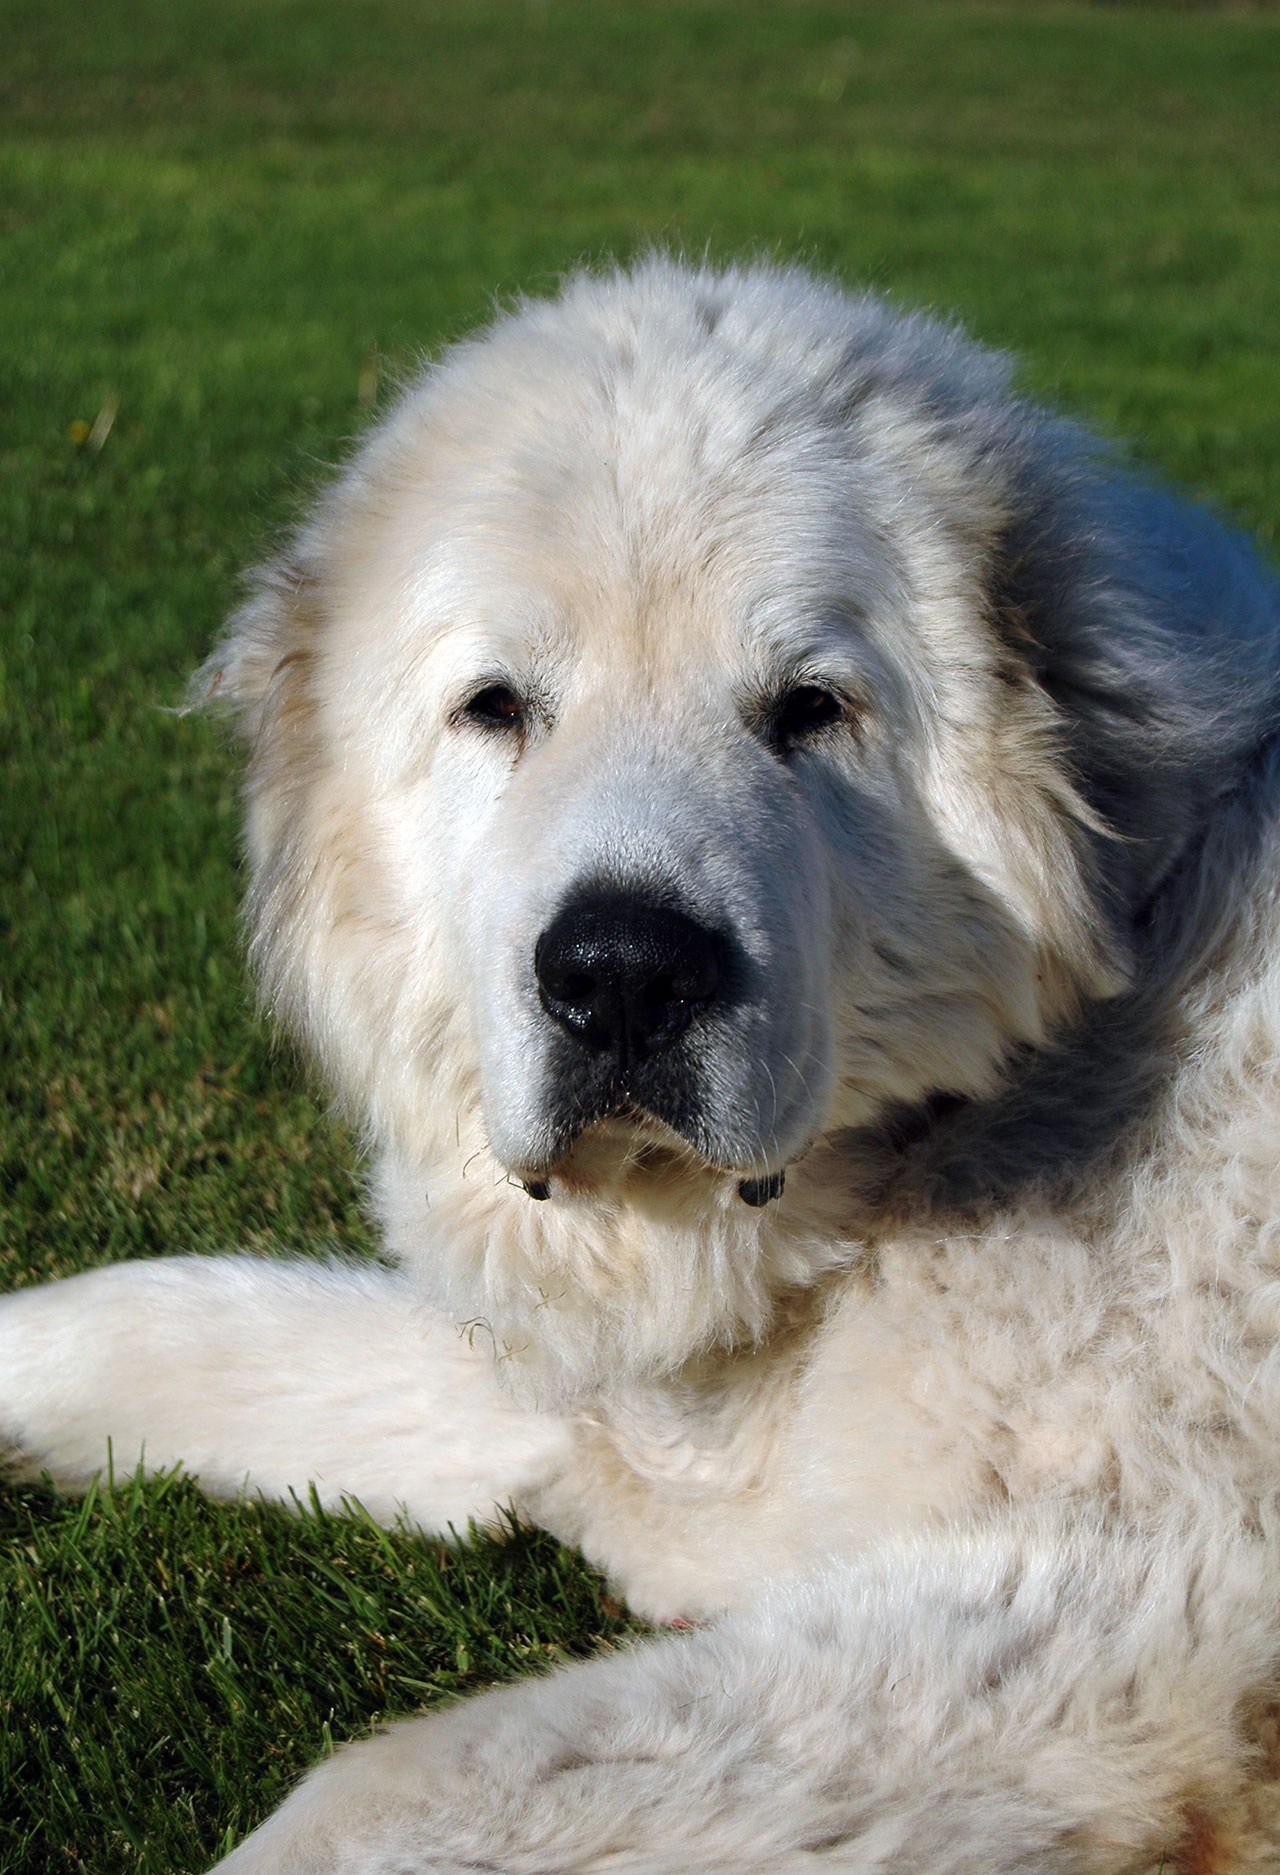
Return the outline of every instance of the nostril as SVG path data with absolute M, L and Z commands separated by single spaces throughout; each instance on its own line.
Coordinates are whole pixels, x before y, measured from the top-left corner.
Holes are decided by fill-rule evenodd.
M 686 1029 L 700 1008 L 715 998 L 721 986 L 724 941 L 720 934 L 676 909 L 633 894 L 592 892 L 570 900 L 538 939 L 533 961 L 542 1006 L 557 1024 L 594 1052 L 612 1052 L 622 1065 L 668 1045 Z
M 720 948 L 714 940 L 705 955 L 700 957 L 692 966 L 687 966 L 679 974 L 657 978 L 652 986 L 656 994 L 666 999 L 695 1002 L 706 1000 L 716 993 L 721 975 Z

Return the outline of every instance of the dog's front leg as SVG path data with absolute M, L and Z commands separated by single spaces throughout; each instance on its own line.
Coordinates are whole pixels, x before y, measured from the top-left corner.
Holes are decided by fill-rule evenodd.
M 382 1267 L 236 1257 L 188 1257 L 118 1265 L 0 1298 L 0 1448 L 19 1475 L 49 1474 L 63 1488 L 81 1488 L 112 1459 L 117 1472 L 184 1465 L 211 1495 L 236 1495 L 245 1488 L 278 1498 L 315 1488 L 326 1505 L 354 1496 L 380 1520 L 406 1514 L 424 1529 L 442 1531 L 493 1518 L 496 1507 L 520 1502 L 555 1476 L 567 1458 L 571 1434 L 564 1422 L 516 1408 L 495 1381 L 491 1346 L 480 1334 L 469 1339 L 425 1310 L 404 1278 Z
M 1259 1772 L 1243 1730 L 1265 1696 L 1280 1639 L 1267 1592 L 1267 1545 L 1240 1534 L 1191 1543 L 1175 1533 L 1126 1535 L 1052 1515 L 899 1546 L 784 1588 L 720 1624 L 482 1697 L 345 1750 L 313 1772 L 276 1814 L 221 1865 L 219 1875 L 747 1875 L 1129 1875 L 1150 1868 L 1273 1870 L 1275 1839 L 1259 1828 L 1248 1779 Z

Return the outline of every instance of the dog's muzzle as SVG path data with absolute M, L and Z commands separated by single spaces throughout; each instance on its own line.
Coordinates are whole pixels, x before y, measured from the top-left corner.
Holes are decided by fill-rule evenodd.
M 575 1132 L 599 1119 L 630 1109 L 651 1114 L 689 1137 L 698 1103 L 696 1057 L 676 1046 L 698 1022 L 727 1009 L 734 996 L 733 946 L 729 936 L 677 907 L 641 893 L 593 885 L 571 895 L 536 941 L 533 971 L 541 1007 L 561 1033 L 560 1069 L 566 1110 L 572 1110 Z M 761 1207 L 782 1193 L 783 1173 L 741 1181 L 738 1191 L 745 1204 Z M 529 1197 L 544 1201 L 551 1193 L 546 1178 L 524 1180 Z

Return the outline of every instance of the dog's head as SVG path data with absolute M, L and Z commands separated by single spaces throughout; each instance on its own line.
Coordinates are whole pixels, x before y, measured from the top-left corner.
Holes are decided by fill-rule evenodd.
M 1100 829 L 1062 705 L 1035 665 L 1039 642 L 1006 601 L 1025 570 L 1009 566 L 1035 462 L 1078 455 L 1079 443 L 1010 401 L 1000 364 L 938 327 L 772 270 L 709 274 L 655 261 L 634 274 L 572 280 L 555 303 L 526 306 L 449 355 L 406 392 L 239 614 L 209 679 L 238 705 L 253 745 L 249 798 L 253 945 L 270 1002 L 301 1030 L 395 1167 L 393 1211 L 410 1189 L 447 1208 L 469 1184 L 489 1209 L 479 1266 L 549 1256 L 566 1206 L 597 1267 L 623 1255 L 608 1234 L 628 1209 L 666 1229 L 719 1219 L 726 1263 L 748 1264 L 790 1202 L 750 1215 L 816 1140 L 935 1094 L 984 1095 L 1013 1051 L 1034 1048 L 1125 979 L 1122 922 L 1102 911 L 1096 864 Z M 649 1278 L 630 1267 L 596 1275 L 633 1291 Z

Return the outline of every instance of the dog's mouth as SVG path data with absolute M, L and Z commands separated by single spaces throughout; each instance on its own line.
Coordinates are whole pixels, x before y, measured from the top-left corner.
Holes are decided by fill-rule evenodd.
M 621 1196 L 637 1187 L 683 1186 L 692 1178 L 716 1181 L 736 1179 L 738 1197 L 748 1206 L 761 1207 L 782 1196 L 786 1167 L 745 1170 L 707 1155 L 698 1139 L 692 1139 L 661 1116 L 631 1100 L 622 1100 L 610 1111 L 582 1121 L 568 1136 L 562 1136 L 546 1164 L 520 1172 L 517 1179 L 531 1200 L 544 1203 L 555 1195 L 576 1196 L 609 1192 Z

